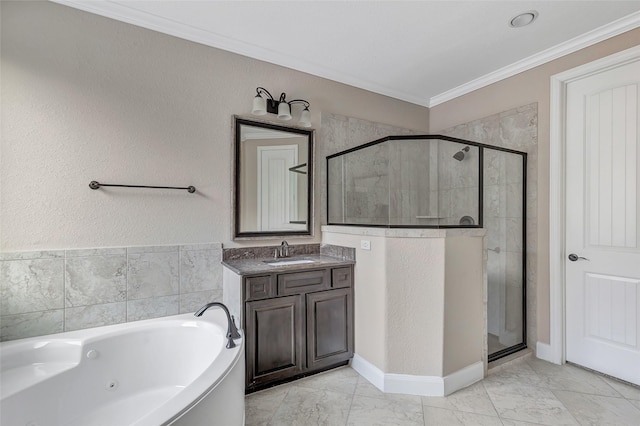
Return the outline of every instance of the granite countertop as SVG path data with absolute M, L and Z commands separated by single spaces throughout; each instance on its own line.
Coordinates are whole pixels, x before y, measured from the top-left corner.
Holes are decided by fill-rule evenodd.
M 349 265 L 355 264 L 355 260 L 343 260 L 345 259 L 319 254 L 305 254 L 303 255 L 293 256 L 285 258 L 273 259 L 275 258 L 258 258 L 225 260 L 221 263 L 234 272 L 240 275 L 250 275 L 264 273 L 275 273 L 290 272 L 318 268 Z M 313 263 L 306 263 L 290 265 L 278 265 L 274 266 L 267 264 L 267 262 L 284 261 L 292 261 L 306 259 L 313 260 Z

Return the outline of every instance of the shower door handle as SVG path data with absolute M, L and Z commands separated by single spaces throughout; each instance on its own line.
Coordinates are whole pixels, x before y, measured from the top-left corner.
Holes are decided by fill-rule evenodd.
M 585 260 L 589 261 L 590 260 L 584 257 L 580 256 L 579 256 L 573 253 L 572 253 L 568 255 L 569 260 L 573 262 L 580 260 Z

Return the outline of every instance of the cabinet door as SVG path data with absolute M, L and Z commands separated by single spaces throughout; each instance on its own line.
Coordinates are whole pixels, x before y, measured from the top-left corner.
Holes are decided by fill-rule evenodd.
M 253 388 L 269 382 L 286 378 L 301 373 L 304 366 L 304 332 L 302 296 L 297 295 L 249 302 L 246 303 L 246 344 L 247 388 Z
M 326 367 L 350 359 L 353 354 L 353 315 L 352 292 L 350 288 L 339 289 L 315 293 L 306 294 L 307 326 L 307 364 L 309 369 L 316 369 Z

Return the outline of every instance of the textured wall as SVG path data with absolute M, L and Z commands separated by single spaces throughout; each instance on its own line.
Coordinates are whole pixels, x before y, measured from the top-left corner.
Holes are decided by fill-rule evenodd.
M 320 112 L 330 111 L 425 132 L 428 127 L 428 109 L 359 89 L 44 1 L 15 2 L 1 1 L 1 79 L 2 125 L 0 177 L 0 251 L 10 251 L 220 242 L 231 246 L 231 218 L 232 115 L 249 115 L 256 86 L 263 86 L 273 93 L 287 92 L 289 98 L 309 99 L 314 127 L 320 126 Z M 198 193 L 117 189 L 89 190 L 90 180 L 117 183 L 182 186 L 195 185 Z M 316 170 L 323 170 L 325 152 L 342 149 L 341 141 L 317 138 Z M 320 221 L 316 221 L 316 236 L 300 242 L 318 242 Z M 320 197 L 321 180 L 315 179 L 316 197 Z M 317 219 L 325 204 L 315 202 Z
M 371 250 L 360 250 L 360 240 L 365 237 L 345 233 L 323 232 L 323 243 L 355 248 L 356 254 L 356 263 L 354 267 L 355 282 L 354 287 L 354 348 L 356 353 L 383 371 L 388 371 L 387 351 L 388 339 L 388 315 L 387 301 L 388 297 L 386 284 L 385 237 L 367 235 L 366 239 L 371 242 Z
M 485 288 L 483 276 L 484 263 L 482 238 L 466 238 L 457 236 L 446 238 L 445 243 L 445 273 L 446 281 L 444 299 L 444 317 L 443 374 L 446 376 L 477 362 L 486 361 L 484 354 L 485 312 Z
M 441 377 L 443 373 L 443 345 L 446 338 L 444 328 L 445 304 L 445 238 L 387 238 L 385 258 L 386 264 L 385 284 L 388 296 L 387 303 L 388 343 L 386 347 L 388 363 L 385 372 L 392 373 Z
M 355 352 L 385 373 L 441 377 L 483 360 L 484 320 L 483 230 L 393 229 L 336 226 L 328 226 L 323 233 L 323 243 L 356 248 L 355 283 Z M 369 239 L 371 250 L 361 250 L 360 241 Z

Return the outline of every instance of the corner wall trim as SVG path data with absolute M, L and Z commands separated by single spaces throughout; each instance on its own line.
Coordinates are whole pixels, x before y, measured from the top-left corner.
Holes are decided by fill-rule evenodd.
M 421 376 L 401 374 L 384 373 L 377 367 L 355 353 L 351 366 L 355 370 L 362 376 L 384 393 L 396 393 L 426 396 L 445 396 L 483 379 L 484 375 L 484 364 L 480 361 L 464 368 L 444 377 L 432 376 Z

